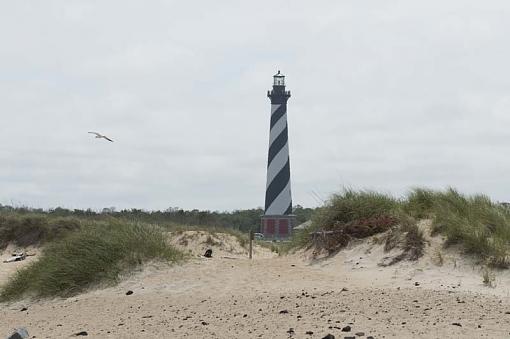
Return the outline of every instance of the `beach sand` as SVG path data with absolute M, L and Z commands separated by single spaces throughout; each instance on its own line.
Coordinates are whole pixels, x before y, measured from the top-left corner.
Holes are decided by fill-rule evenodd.
M 91 338 L 322 338 L 329 333 L 338 338 L 352 337 L 397 338 L 510 338 L 510 277 L 507 272 L 497 273 L 495 288 L 483 286 L 480 270 L 475 263 L 456 254 L 455 250 L 444 251 L 442 267 L 436 262 L 435 255 L 440 239 L 429 241 L 425 256 L 417 262 L 403 262 L 387 267 L 378 266 L 382 258 L 392 254 L 384 253 L 381 246 L 369 240 L 351 244 L 348 248 L 329 258 L 311 259 L 308 251 L 279 257 L 264 248 L 256 247 L 254 259 L 249 260 L 244 249 L 227 236 L 219 240 L 224 248 L 216 246 L 211 259 L 195 257 L 183 264 L 171 266 L 154 262 L 126 278 L 118 286 L 93 290 L 71 298 L 33 301 L 28 300 L 7 304 L 0 304 L 0 336 L 9 334 L 13 328 L 23 326 L 36 338 L 68 338 L 84 330 Z M 181 239 L 174 240 L 196 255 L 208 246 L 203 243 L 205 235 L 188 236 L 187 244 Z M 0 281 L 5 281 L 7 275 L 12 274 L 14 266 L 27 263 L 1 264 Z

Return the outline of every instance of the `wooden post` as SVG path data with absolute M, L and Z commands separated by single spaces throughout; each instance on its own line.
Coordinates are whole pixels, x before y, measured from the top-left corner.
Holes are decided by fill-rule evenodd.
M 254 236 L 252 229 L 250 229 L 249 238 L 249 259 L 252 259 L 252 251 L 253 247 L 252 244 Z

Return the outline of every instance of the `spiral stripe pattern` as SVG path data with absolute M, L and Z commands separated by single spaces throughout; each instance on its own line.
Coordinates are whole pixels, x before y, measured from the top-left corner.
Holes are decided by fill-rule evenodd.
M 288 140 L 288 134 L 286 110 L 286 104 L 272 104 L 271 109 L 271 116 L 268 161 L 266 189 L 265 210 L 265 215 L 287 215 L 292 213 L 292 204 L 290 184 L 290 166 Z

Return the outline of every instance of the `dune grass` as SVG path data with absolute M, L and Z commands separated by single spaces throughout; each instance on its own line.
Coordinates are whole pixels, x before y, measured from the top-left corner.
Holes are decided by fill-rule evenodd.
M 510 210 L 482 195 L 464 195 L 453 189 L 438 191 L 421 188 L 417 188 L 410 191 L 405 197 L 398 199 L 388 195 L 370 191 L 360 191 L 346 190 L 333 196 L 312 216 L 312 224 L 309 229 L 295 233 L 288 247 L 295 248 L 311 246 L 310 233 L 320 230 L 336 230 L 350 237 L 363 236 L 372 232 L 383 232 L 389 229 L 393 231 L 398 227 L 392 240 L 399 239 L 395 234 L 405 234 L 403 249 L 413 253 L 410 258 L 418 258 L 423 252 L 424 233 L 416 227 L 416 221 L 422 219 L 431 219 L 433 223 L 433 232 L 439 233 L 445 236 L 447 240 L 446 245 L 459 244 L 466 252 L 482 258 L 489 266 L 504 268 L 510 267 Z M 369 232 L 362 229 L 370 226 Z M 387 224 L 392 220 L 394 225 Z M 338 240 L 346 243 L 343 238 Z
M 510 266 L 510 211 L 501 205 L 493 202 L 486 195 L 475 195 L 467 196 L 451 188 L 445 191 L 428 191 L 424 196 L 423 191 L 415 190 L 409 196 L 408 201 L 414 201 L 410 211 L 432 216 L 433 224 L 433 231 L 445 235 L 447 240 L 447 245 L 454 244 L 459 244 L 469 253 L 476 255 L 486 260 L 487 264 L 493 267 L 506 268 Z M 421 195 L 422 199 L 415 199 L 416 195 Z
M 391 260 L 387 265 L 392 265 L 403 260 L 412 260 L 410 261 L 418 260 L 423 254 L 426 241 L 423 230 L 419 228 L 416 219 L 399 213 L 398 223 L 392 227 L 389 230 L 382 239 L 384 242 L 384 250 L 387 252 L 397 247 L 401 248 L 402 253 Z
M 356 191 L 347 189 L 342 192 L 332 196 L 323 207 L 318 209 L 312 218 L 312 225 L 307 229 L 296 233 L 287 247 L 287 251 L 294 247 L 314 247 L 319 251 L 325 250 L 331 254 L 345 246 L 353 239 L 363 238 L 386 231 L 400 222 L 398 218 L 400 206 L 399 200 L 385 194 L 371 191 Z M 312 237 L 308 236 L 318 231 L 330 232 L 326 237 L 316 234 Z
M 285 255 L 299 249 L 306 248 L 311 246 L 309 233 L 317 231 L 319 227 L 313 224 L 308 227 L 302 230 L 294 230 L 291 238 L 287 242 L 279 243 L 277 252 L 281 255 Z
M 64 297 L 73 295 L 99 284 L 112 284 L 117 282 L 120 275 L 150 260 L 161 260 L 169 262 L 174 262 L 184 257 L 180 252 L 168 245 L 166 236 L 162 229 L 152 225 L 124 223 L 112 221 L 110 222 L 90 223 L 45 246 L 39 259 L 15 274 L 0 291 L 0 301 L 6 301 L 20 298 L 26 295 L 40 297 L 60 296 Z
M 78 230 L 81 226 L 81 220 L 71 217 L 51 217 L 47 215 L 32 213 L 33 214 L 0 213 L 0 249 L 4 248 L 10 243 L 23 247 L 33 245 L 37 245 L 63 237 L 70 231 Z
M 335 223 L 346 223 L 359 220 L 393 214 L 399 207 L 399 201 L 388 195 L 371 191 L 356 191 L 347 189 L 342 192 L 334 195 L 327 201 L 325 205 L 316 212 L 312 218 L 312 227 L 332 228 Z

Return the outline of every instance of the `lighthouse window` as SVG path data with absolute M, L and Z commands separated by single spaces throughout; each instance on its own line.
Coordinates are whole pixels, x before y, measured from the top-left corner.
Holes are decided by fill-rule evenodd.
M 279 234 L 282 235 L 287 235 L 288 233 L 288 228 L 289 224 L 287 219 L 280 219 L 279 222 Z
M 266 233 L 269 234 L 274 234 L 275 232 L 275 220 L 273 219 L 268 219 L 266 222 Z
M 284 86 L 284 77 L 274 77 L 274 85 L 279 86 Z

